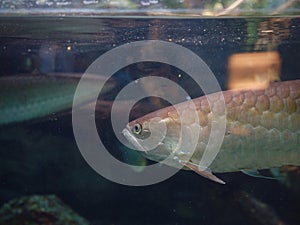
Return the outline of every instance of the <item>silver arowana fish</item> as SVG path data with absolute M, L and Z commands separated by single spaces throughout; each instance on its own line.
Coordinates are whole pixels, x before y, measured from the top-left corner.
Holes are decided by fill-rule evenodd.
M 72 107 L 74 95 L 81 76 L 77 74 L 50 74 L 48 75 L 21 75 L 0 77 L 0 125 L 40 118 L 58 112 L 69 109 Z M 96 95 L 99 91 L 99 86 L 95 79 L 100 82 L 104 81 L 103 77 L 95 75 L 87 75 L 85 79 L 81 81 L 86 87 L 84 93 L 80 93 L 78 102 L 87 103 L 91 97 Z M 109 91 L 113 87 L 114 83 L 107 83 L 103 88 L 102 93 Z
M 205 177 L 223 184 L 226 183 L 212 173 L 233 172 L 247 170 L 255 170 L 275 168 L 284 165 L 300 165 L 300 80 L 293 81 L 276 82 L 269 85 L 266 89 L 260 90 L 231 90 L 210 94 L 209 96 L 216 99 L 212 106 L 217 108 L 217 103 L 222 93 L 225 101 L 226 113 L 226 129 L 221 147 L 217 155 L 208 168 L 202 169 L 199 165 L 210 135 L 212 120 L 212 111 L 218 120 L 218 111 L 211 110 L 206 96 L 201 97 L 175 105 L 183 112 L 179 114 L 173 105 L 148 114 L 129 123 L 123 131 L 124 136 L 147 158 L 158 162 L 170 155 L 173 157 L 169 160 L 163 162 L 170 166 L 190 169 Z M 189 151 L 189 143 L 196 139 L 193 136 L 193 129 L 199 129 L 199 138 L 194 152 L 188 161 L 184 159 L 185 153 Z M 150 137 L 162 137 L 161 124 L 162 123 L 166 126 L 166 130 L 163 136 L 153 149 L 146 140 Z M 188 135 L 184 135 L 185 141 L 183 142 L 180 135 L 181 126 L 184 127 Z M 195 104 L 198 120 L 195 119 L 195 114 L 190 107 L 191 101 Z M 181 120 L 178 115 L 185 115 Z

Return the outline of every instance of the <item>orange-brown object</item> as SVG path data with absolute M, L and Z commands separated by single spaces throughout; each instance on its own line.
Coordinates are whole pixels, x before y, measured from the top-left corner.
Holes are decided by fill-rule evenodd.
M 280 80 L 281 59 L 277 51 L 273 51 L 269 52 L 242 53 L 234 54 L 229 58 L 228 65 L 229 78 L 228 85 L 228 89 L 263 89 L 267 87 L 270 82 Z

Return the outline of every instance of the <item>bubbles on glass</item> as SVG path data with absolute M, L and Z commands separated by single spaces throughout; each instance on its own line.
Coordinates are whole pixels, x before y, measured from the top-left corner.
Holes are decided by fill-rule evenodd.
M 141 6 L 148 6 L 157 4 L 160 2 L 157 0 L 141 0 L 140 3 Z
M 148 40 L 134 42 L 117 47 L 107 52 L 94 61 L 85 72 L 78 85 L 74 97 L 73 106 L 80 104 L 80 97 L 85 91 L 84 79 L 91 74 L 106 76 L 106 80 L 101 79 L 95 80 L 95 85 L 99 85 L 99 93 L 90 97 L 91 102 L 90 107 L 84 113 L 74 107 L 72 109 L 72 122 L 75 139 L 78 147 L 82 155 L 88 164 L 100 175 L 114 182 L 121 184 L 135 186 L 141 186 L 154 184 L 165 180 L 177 173 L 180 168 L 175 168 L 158 164 L 146 166 L 144 170 L 138 173 L 134 172 L 133 168 L 139 171 L 139 167 L 129 165 L 115 159 L 107 150 L 99 137 L 95 121 L 95 108 L 98 96 L 107 80 L 115 73 L 121 69 L 129 65 L 140 62 L 150 61 L 168 64 L 178 68 L 185 72 L 195 81 L 205 94 L 222 91 L 213 73 L 201 58 L 188 49 L 176 44 L 168 42 L 155 40 Z M 226 129 L 226 116 L 222 117 L 218 114 L 218 118 L 224 118 L 213 124 L 209 141 L 207 145 L 200 163 L 201 168 L 208 167 L 212 162 L 218 153 L 224 138 Z M 192 144 L 190 149 L 191 153 L 196 149 L 197 140 L 191 143 L 187 140 L 181 140 L 184 144 Z M 225 110 L 225 104 L 223 96 L 220 96 L 220 103 Z M 149 82 L 158 82 L 153 77 L 149 77 Z M 131 91 L 132 95 L 139 96 L 140 92 Z M 208 98 L 209 106 L 213 105 L 213 99 Z M 187 94 L 183 92 L 182 96 L 183 102 L 186 98 Z M 116 124 L 124 128 L 124 123 Z M 181 110 L 175 107 L 177 111 Z M 180 120 L 182 125 L 181 117 L 180 113 Z M 171 159 L 168 156 L 166 160 Z

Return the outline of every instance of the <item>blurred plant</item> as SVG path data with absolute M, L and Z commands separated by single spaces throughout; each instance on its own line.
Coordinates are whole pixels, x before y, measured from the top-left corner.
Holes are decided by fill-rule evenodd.
M 28 1 L 22 0 L 16 0 L 12 1 L 6 0 L 0 0 L 0 9 L 10 10 L 17 9 L 28 9 L 37 8 L 42 9 L 67 8 L 80 9 L 84 8 L 91 9 L 105 9 L 109 8 L 118 9 L 145 9 L 166 10 L 170 10 L 174 9 L 179 10 L 190 10 L 202 12 L 203 15 L 212 16 L 250 14 L 279 14 L 284 12 L 289 8 L 294 7 L 291 9 L 299 9 L 300 5 L 300 0 L 280 0 L 276 1 L 270 0 L 32 0 Z
M 39 224 L 48 225 L 56 225 L 60 224 L 69 225 L 88 225 L 90 224 L 87 220 L 80 216 L 76 213 L 68 206 L 62 202 L 59 198 L 54 195 L 34 195 L 30 196 L 22 197 L 14 199 L 3 205 L 0 209 L 0 225 L 16 225 L 20 224 L 33 225 Z
M 228 15 L 251 14 L 249 15 L 258 14 L 264 14 L 262 15 L 271 14 L 279 14 L 283 12 L 294 5 L 295 9 L 299 8 L 299 0 L 279 0 L 277 1 L 267 0 L 213 0 L 205 4 L 204 10 L 204 14 L 207 15 L 209 10 L 210 14 L 208 15 L 215 15 L 219 16 Z M 221 8 L 224 8 L 224 10 L 220 11 Z
M 136 9 L 138 7 L 136 3 L 131 0 L 107 0 L 103 1 L 99 1 L 98 6 L 100 8 L 115 8 L 132 9 Z

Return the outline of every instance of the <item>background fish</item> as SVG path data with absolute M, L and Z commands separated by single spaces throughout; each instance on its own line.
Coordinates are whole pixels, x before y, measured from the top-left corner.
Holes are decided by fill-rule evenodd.
M 180 167 L 185 166 L 206 177 L 220 183 L 225 183 L 210 172 L 218 173 L 245 170 L 267 169 L 284 165 L 300 165 L 300 80 L 294 81 L 278 82 L 271 84 L 268 88 L 261 90 L 226 91 L 222 92 L 225 102 L 227 112 L 226 117 L 226 130 L 223 142 L 218 154 L 210 166 L 206 169 L 199 168 L 199 164 L 210 137 L 212 120 L 213 116 L 218 119 L 218 115 L 223 110 L 219 103 L 220 93 L 215 93 L 208 96 L 216 99 L 211 107 L 215 107 L 214 116 L 208 102 L 206 96 L 194 99 L 193 102 L 196 107 L 196 115 L 198 115 L 198 120 L 195 119 L 194 113 L 191 109 L 191 101 L 184 102 L 177 105 L 182 115 L 186 115 L 182 118 L 182 126 L 185 140 L 183 145 L 182 138 L 180 134 L 181 125 L 179 115 L 173 106 L 161 109 L 131 122 L 127 126 L 123 131 L 126 138 L 139 150 L 143 152 L 145 157 L 155 161 L 161 161 L 171 154 L 173 158 L 163 163 L 175 167 Z M 193 134 L 195 129 L 199 129 L 199 137 L 196 149 L 190 159 L 186 161 L 186 156 L 190 152 L 189 143 L 193 142 L 195 138 Z M 148 142 L 144 141 L 150 136 L 159 137 L 154 149 L 150 150 L 153 146 L 147 146 Z M 160 130 L 163 126 L 167 127 L 165 131 Z
M 78 83 L 81 77 L 80 75 L 72 74 L 52 74 L 50 75 L 20 75 L 8 77 L 0 77 L 0 125 L 15 122 L 19 122 L 41 117 L 57 112 L 72 108 L 74 94 Z M 85 103 L 93 96 L 99 92 L 99 86 L 97 81 L 95 85 L 95 79 L 104 81 L 103 77 L 91 75 L 83 80 L 83 84 L 86 85 L 86 92 L 80 94 L 80 102 Z M 103 94 L 107 92 L 115 85 L 111 82 L 106 84 L 102 90 Z

